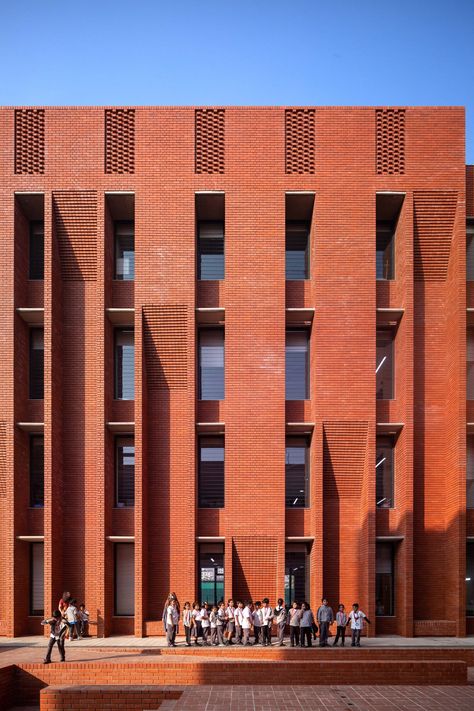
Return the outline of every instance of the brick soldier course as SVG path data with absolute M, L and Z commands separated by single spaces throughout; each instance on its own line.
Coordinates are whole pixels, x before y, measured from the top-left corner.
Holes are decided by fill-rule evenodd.
M 466 215 L 474 216 L 474 175 L 464 158 L 464 110 L 458 107 L 66 108 L 9 108 L 0 109 L 1 311 L 0 544 L 0 636 L 38 634 L 41 616 L 31 609 L 32 546 L 44 543 L 44 612 L 50 615 L 65 588 L 88 604 L 95 634 L 158 635 L 165 596 L 173 589 L 182 603 L 199 595 L 199 545 L 222 545 L 224 597 L 276 598 L 284 595 L 287 550 L 306 550 L 306 593 L 314 610 L 324 594 L 333 606 L 357 600 L 372 622 L 369 634 L 460 636 L 474 632 L 474 618 L 466 618 L 466 540 L 474 535 L 474 511 L 466 509 L 466 424 L 474 421 L 466 395 L 466 307 L 474 307 L 472 283 L 466 288 Z M 197 479 L 198 437 L 218 433 L 225 436 L 225 507 L 199 509 Z M 196 221 L 210 206 L 225 205 L 225 279 L 198 281 Z M 198 399 L 198 330 L 204 325 L 225 327 L 225 399 Z M 302 328 L 309 334 L 310 374 L 307 400 L 285 400 L 285 328 Z M 309 507 L 285 508 L 285 436 L 306 437 L 309 454 Z M 299 218 L 311 205 L 310 278 L 285 281 L 285 219 Z M 134 327 L 135 400 L 114 400 L 114 328 Z M 114 439 L 121 434 L 135 435 L 135 498 L 133 507 L 115 507 Z M 134 615 L 116 615 L 114 550 L 126 541 L 134 546 Z M 114 280 L 114 219 L 129 219 L 132 210 L 135 227 L 135 281 Z M 394 507 L 376 508 L 376 436 L 390 436 L 395 444 Z M 393 280 L 376 280 L 376 222 L 397 204 Z M 394 398 L 376 399 L 376 326 L 388 329 L 394 340 Z M 392 544 L 395 609 L 391 615 L 376 614 L 376 550 L 380 543 Z M 29 447 L 33 434 L 44 434 L 44 508 L 29 507 Z M 29 399 L 29 344 L 33 327 L 44 327 L 44 399 Z M 44 280 L 28 279 L 28 238 L 39 209 L 44 219 Z

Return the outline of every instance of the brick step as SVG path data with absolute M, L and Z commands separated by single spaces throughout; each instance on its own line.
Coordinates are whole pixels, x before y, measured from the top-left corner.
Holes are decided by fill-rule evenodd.
M 429 660 L 374 660 L 361 666 L 361 659 L 322 660 L 283 660 L 279 662 L 269 659 L 236 660 L 204 658 L 197 660 L 183 657 L 152 662 L 77 662 L 55 663 L 45 666 L 41 664 L 21 664 L 17 666 L 13 678 L 16 702 L 25 704 L 38 703 L 40 689 L 49 686 L 93 686 L 142 685 L 165 686 L 214 685 L 357 685 L 361 683 L 373 685 L 467 685 L 467 665 L 465 661 L 447 659 Z
M 104 711 L 104 709 L 120 709 L 124 711 L 142 711 L 146 709 L 154 710 L 173 707 L 169 703 L 163 708 L 162 703 L 173 701 L 180 698 L 182 694 L 181 690 L 149 685 L 73 685 L 48 686 L 40 691 L 40 711 L 88 711 Z

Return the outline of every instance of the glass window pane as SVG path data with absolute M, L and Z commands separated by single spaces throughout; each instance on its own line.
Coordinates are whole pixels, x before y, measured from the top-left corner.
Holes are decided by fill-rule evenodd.
M 471 508 L 474 509 L 474 435 L 467 435 L 466 480 L 466 502 L 467 508 Z
M 376 460 L 375 464 L 376 472 L 376 505 L 380 508 L 394 508 L 394 445 L 392 437 L 377 437 L 376 442 Z
M 391 222 L 382 222 L 377 222 L 376 243 L 376 278 L 382 280 L 392 280 L 394 271 L 393 266 L 393 251 L 394 239 L 393 226 Z
M 224 548 L 223 544 L 217 543 L 212 544 L 201 544 L 199 547 L 199 602 L 207 602 L 212 605 L 217 603 L 224 598 Z
M 44 329 L 34 328 L 30 330 L 30 366 L 29 389 L 29 399 L 44 399 Z
M 379 616 L 390 616 L 394 615 L 394 548 L 392 543 L 376 543 L 376 614 Z
M 115 279 L 122 280 L 134 280 L 134 264 L 135 260 L 134 237 L 134 222 L 130 221 L 126 222 L 114 222 L 115 240 Z
M 34 280 L 44 280 L 44 222 L 40 222 L 33 222 L 30 224 L 29 253 L 29 279 Z
M 474 281 L 474 221 L 467 224 L 466 244 L 467 246 L 466 261 L 466 279 L 469 281 Z
M 225 454 L 224 445 L 224 437 L 201 437 L 199 441 L 199 481 L 198 485 L 199 493 L 199 506 L 202 508 L 224 508 L 224 503 L 225 486 L 224 479 Z
M 225 360 L 224 347 L 224 331 L 221 329 L 208 329 L 200 331 L 199 338 L 199 360 L 200 382 L 200 392 L 199 396 L 201 400 L 223 400 L 225 396 L 224 364 Z
M 117 479 L 116 492 L 116 507 L 134 507 L 134 493 L 135 453 L 134 438 L 130 436 L 125 437 L 116 438 L 116 475 Z
M 116 543 L 115 548 L 115 615 L 120 616 L 133 616 L 135 611 L 134 570 L 134 543 Z
M 308 279 L 309 275 L 309 238 L 310 226 L 308 222 L 287 221 L 286 226 L 286 280 L 301 280 Z
M 287 438 L 286 445 L 286 460 L 285 464 L 286 484 L 286 507 L 291 508 L 299 508 L 309 506 L 309 473 L 308 448 L 306 440 L 302 438 Z
M 467 379 L 467 400 L 474 400 L 474 328 L 467 328 L 467 371 L 466 375 Z
M 224 279 L 225 266 L 224 257 L 224 223 L 220 221 L 201 221 L 198 225 L 198 279 L 203 280 L 220 280 Z
M 474 543 L 468 541 L 466 549 L 466 615 L 470 617 L 474 617 Z
M 40 508 L 44 506 L 44 435 L 35 435 L 30 437 L 30 460 L 29 464 L 30 480 L 30 507 L 36 508 Z
M 286 400 L 304 400 L 309 398 L 308 350 L 308 331 L 303 331 L 291 330 L 286 332 Z
M 296 551 L 286 550 L 285 555 L 285 604 L 290 605 L 295 601 L 300 603 L 306 600 L 307 557 L 307 553 L 303 551 Z
M 115 332 L 115 398 L 125 400 L 134 400 L 134 330 L 118 329 Z
M 30 614 L 33 616 L 44 616 L 44 543 L 32 543 L 30 550 Z
M 377 399 L 382 399 L 384 400 L 393 399 L 394 395 L 394 384 L 393 371 L 394 361 L 393 334 L 391 330 L 385 329 L 377 330 L 376 351 L 376 389 Z

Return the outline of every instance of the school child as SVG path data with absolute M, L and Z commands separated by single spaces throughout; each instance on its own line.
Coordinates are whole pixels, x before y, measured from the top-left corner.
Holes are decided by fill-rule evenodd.
M 225 634 L 226 640 L 226 644 L 231 645 L 233 644 L 232 639 L 235 634 L 235 610 L 234 601 L 229 598 L 226 610 L 226 618 L 227 622 Z
M 312 629 L 314 622 L 314 617 L 309 604 L 303 601 L 301 608 L 300 625 L 300 646 L 303 647 L 305 646 L 305 640 L 306 638 L 308 648 L 312 646 Z
M 336 623 L 337 627 L 336 636 L 332 646 L 337 646 L 340 637 L 341 639 L 341 646 L 345 646 L 345 631 L 348 620 L 347 614 L 345 612 L 345 608 L 343 604 L 339 604 L 337 613 L 336 614 Z
M 85 603 L 81 603 L 79 607 L 78 614 L 78 622 L 79 630 L 81 637 L 88 637 L 89 615 L 89 611 L 86 610 Z
M 328 602 L 326 598 L 322 598 L 322 603 L 318 610 L 317 615 L 317 621 L 319 624 L 319 631 L 320 635 L 319 640 L 319 646 L 321 647 L 328 646 L 328 635 L 329 627 L 334 621 L 334 616 L 332 608 L 328 606 Z
M 202 637 L 202 623 L 201 608 L 199 603 L 195 602 L 193 605 L 192 619 L 193 617 L 194 640 L 195 646 L 200 646 L 197 638 Z
M 216 605 L 214 605 L 211 610 L 209 615 L 210 629 L 210 641 L 212 645 L 218 645 L 217 638 L 217 623 L 218 609 Z
M 50 638 L 45 658 L 43 663 L 47 664 L 51 663 L 51 655 L 55 642 L 57 645 L 61 662 L 65 662 L 65 649 L 64 640 L 68 627 L 59 610 L 55 610 L 50 618 L 42 620 L 41 624 L 45 626 L 49 624 L 51 627 Z
M 220 645 L 224 645 L 224 632 L 226 624 L 226 614 L 225 603 L 222 601 L 219 605 L 217 615 L 217 643 Z
M 298 609 L 298 603 L 294 601 L 290 610 L 289 611 L 290 642 L 290 647 L 298 646 L 300 638 L 300 626 L 301 610 Z
M 71 599 L 69 603 L 65 613 L 65 617 L 69 630 L 69 637 L 70 641 L 74 641 L 74 638 L 81 639 L 79 632 L 77 623 L 78 621 L 78 612 L 75 599 Z
M 253 618 L 252 618 L 254 630 L 254 645 L 259 645 L 261 638 L 261 633 L 263 622 L 263 616 L 261 608 L 261 601 L 256 601 L 254 605 Z
M 273 610 L 269 603 L 269 599 L 265 597 L 262 601 L 263 604 L 261 609 L 262 623 L 262 642 L 263 646 L 271 646 L 271 635 L 273 619 Z
M 176 629 L 178 625 L 179 619 L 179 614 L 177 608 L 177 604 L 175 599 L 171 599 L 167 608 L 166 617 L 166 623 L 167 641 L 168 647 L 175 647 L 176 645 L 175 641 L 176 633 Z
M 249 639 L 253 621 L 252 604 L 249 600 L 243 609 L 242 614 L 242 624 L 243 640 L 242 644 L 246 647 L 250 643 Z
M 236 644 L 241 645 L 242 643 L 243 629 L 243 610 L 244 606 L 241 601 L 237 601 L 237 606 L 235 610 L 235 636 Z
M 206 602 L 201 605 L 201 619 L 202 631 L 203 645 L 210 645 L 211 643 L 209 638 L 210 632 L 209 609 L 209 604 Z
M 287 618 L 287 612 L 286 607 L 282 598 L 279 598 L 273 614 L 277 628 L 278 640 L 279 646 L 284 646 L 284 637 Z
M 189 602 L 185 602 L 183 612 L 183 623 L 185 634 L 186 644 L 189 648 L 191 645 L 191 636 L 193 624 L 193 611 L 191 610 L 191 606 Z
M 360 637 L 362 629 L 364 624 L 364 620 L 369 624 L 371 624 L 365 613 L 360 610 L 358 603 L 353 603 L 352 610 L 349 614 L 347 624 L 351 624 L 352 639 L 351 646 L 354 647 L 355 646 L 360 647 Z

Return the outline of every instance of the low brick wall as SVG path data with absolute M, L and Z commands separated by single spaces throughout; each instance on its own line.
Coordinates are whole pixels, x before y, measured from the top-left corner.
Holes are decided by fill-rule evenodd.
M 360 660 L 342 661 L 286 661 L 276 666 L 274 661 L 253 660 L 249 661 L 236 660 L 230 664 L 228 660 L 178 661 L 171 660 L 154 663 L 137 662 L 133 663 L 55 663 L 45 666 L 41 664 L 23 664 L 18 666 L 14 678 L 16 704 L 37 704 L 41 689 L 48 686 L 156 685 L 160 686 L 217 685 L 319 685 L 324 684 L 411 685 L 462 685 L 467 683 L 467 664 L 462 661 L 440 660 L 435 661 L 407 660 L 403 661 L 375 660 L 361 666 Z
M 40 711 L 47 711 L 103 711 L 107 710 L 114 711 L 120 708 L 121 711 L 143 711 L 143 709 L 158 709 L 162 701 L 169 699 L 178 699 L 183 693 L 179 690 L 175 690 L 153 686 L 141 686 L 137 685 L 129 686 L 118 685 L 74 686 L 63 686 L 45 687 L 40 694 Z
M 12 703 L 13 699 L 13 681 L 15 669 L 14 664 L 0 668 L 0 709 L 8 709 Z

